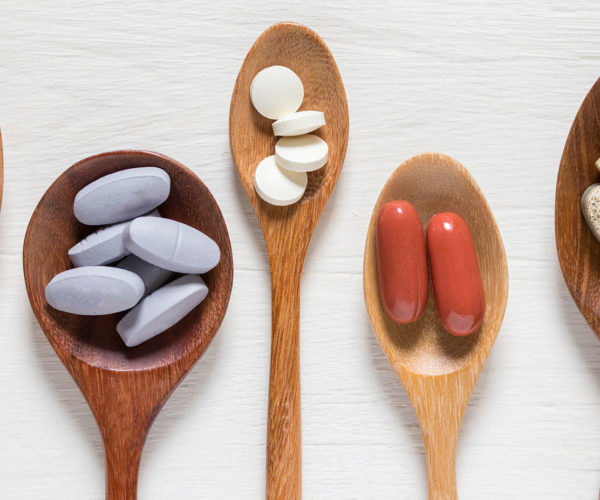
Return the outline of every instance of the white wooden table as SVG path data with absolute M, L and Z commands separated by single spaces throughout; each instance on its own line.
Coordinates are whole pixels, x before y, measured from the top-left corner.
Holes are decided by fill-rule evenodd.
M 0 498 L 101 499 L 104 495 L 104 463 L 100 437 L 84 399 L 50 347 L 31 312 L 22 279 L 21 252 L 27 221 L 40 197 L 55 177 L 77 160 L 94 153 L 128 147 L 158 150 L 190 166 L 212 190 L 228 222 L 236 266 L 234 288 L 225 322 L 205 356 L 177 390 L 152 427 L 141 463 L 139 499 L 259 499 L 264 497 L 266 414 L 270 334 L 270 291 L 267 258 L 260 228 L 238 182 L 228 146 L 228 109 L 235 78 L 246 53 L 258 35 L 275 21 L 293 20 L 309 25 L 324 38 L 337 60 L 348 94 L 351 120 L 349 149 L 340 180 L 314 234 L 306 264 L 302 292 L 303 485 L 305 499 L 426 499 L 425 457 L 417 421 L 403 390 L 371 331 L 362 296 L 362 261 L 364 240 L 373 205 L 387 177 L 402 161 L 419 152 L 438 151 L 452 155 L 472 171 L 495 212 L 509 258 L 510 296 L 504 325 L 466 411 L 458 453 L 458 485 L 461 499 L 593 499 L 600 485 L 600 344 L 577 310 L 562 280 L 554 244 L 554 185 L 564 141 L 581 100 L 600 73 L 600 3 L 594 0 L 438 1 L 371 2 L 323 1 L 254 2 L 0 0 L 0 121 L 5 141 L 5 189 L 0 222 Z

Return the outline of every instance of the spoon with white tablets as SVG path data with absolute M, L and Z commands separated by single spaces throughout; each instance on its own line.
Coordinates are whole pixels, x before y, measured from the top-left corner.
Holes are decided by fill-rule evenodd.
M 406 161 L 391 175 L 383 188 L 374 208 L 367 235 L 364 260 L 364 295 L 372 326 L 380 344 L 405 388 L 420 423 L 425 445 L 430 500 L 455 500 L 457 496 L 455 468 L 455 457 L 462 417 L 479 374 L 490 352 L 498 333 L 505 313 L 508 291 L 508 275 L 505 251 L 494 217 L 481 191 L 467 170 L 452 158 L 438 154 L 422 154 Z M 453 212 L 463 217 L 471 231 L 481 274 L 485 298 L 485 311 L 481 325 L 476 333 L 461 337 L 449 335 L 438 318 L 432 294 L 421 318 L 408 324 L 398 324 L 389 317 L 379 294 L 376 242 L 377 220 L 381 207 L 394 200 L 405 200 L 414 205 L 423 226 L 437 213 Z
M 25 238 L 23 253 L 24 274 L 29 298 L 34 312 L 48 340 L 82 391 L 98 423 L 105 446 L 107 473 L 107 500 L 132 500 L 136 498 L 138 470 L 143 445 L 151 424 L 171 393 L 204 352 L 218 329 L 226 310 L 232 286 L 233 268 L 231 248 L 226 225 L 218 206 L 208 189 L 190 170 L 170 158 L 154 153 L 138 151 L 122 151 L 93 156 L 77 163 L 62 174 L 45 193 L 31 217 Z M 202 303 L 175 325 L 160 335 L 135 347 L 126 347 L 117 333 L 116 326 L 122 314 L 95 316 L 80 316 L 59 311 L 48 304 L 45 297 L 45 288 L 53 277 L 71 267 L 66 251 L 94 229 L 77 222 L 73 213 L 74 196 L 85 186 L 105 175 L 131 168 L 148 166 L 161 168 L 171 179 L 170 195 L 159 208 L 162 216 L 194 227 L 213 239 L 221 249 L 221 259 L 218 265 L 202 276 L 210 291 Z M 121 268 L 138 269 L 140 263 L 130 262 L 119 264 Z M 114 267 L 105 267 L 105 272 L 126 272 Z M 87 268 L 74 268 L 75 273 Z M 184 276 L 188 281 L 196 276 Z
M 267 467 L 266 490 L 267 498 L 293 500 L 301 497 L 300 373 L 299 356 L 300 282 L 303 264 L 311 236 L 320 215 L 332 191 L 341 169 L 347 147 L 349 123 L 347 102 L 341 77 L 332 55 L 320 37 L 309 28 L 295 24 L 283 23 L 272 26 L 261 35 L 249 51 L 238 76 L 233 93 L 230 111 L 230 142 L 232 154 L 243 186 L 262 227 L 269 257 L 272 283 L 272 334 L 268 424 L 267 435 Z M 299 78 L 303 85 L 302 109 L 322 111 L 328 124 L 313 132 L 324 140 L 330 148 L 327 163 L 318 170 L 302 174 L 306 176 L 306 190 L 302 189 L 297 203 L 280 207 L 264 201 L 255 189 L 255 173 L 257 166 L 272 154 L 276 143 L 271 120 L 258 113 L 250 100 L 250 88 L 254 78 L 262 70 L 273 66 L 281 66 L 291 69 Z M 294 197 L 293 189 L 284 189 L 284 196 Z M 292 107 L 284 108 L 285 113 L 296 111 L 297 100 Z M 313 122 L 317 127 L 322 119 L 318 114 Z M 278 118 L 280 114 L 272 114 L 270 118 Z M 315 129 L 312 125 L 303 131 Z M 285 175 L 298 173 L 290 171 Z

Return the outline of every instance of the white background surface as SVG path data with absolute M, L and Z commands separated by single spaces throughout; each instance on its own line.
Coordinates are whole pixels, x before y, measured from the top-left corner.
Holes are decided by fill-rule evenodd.
M 371 331 L 362 296 L 362 261 L 364 240 L 373 205 L 386 179 L 403 160 L 420 152 L 437 151 L 452 155 L 472 171 L 495 212 L 509 258 L 510 294 L 504 325 L 467 408 L 458 451 L 458 485 L 461 499 L 593 499 L 600 484 L 600 344 L 577 310 L 562 280 L 554 245 L 554 184 L 565 139 L 580 102 L 600 73 L 600 4 L 595 0 L 386 2 L 284 2 L 26 1 L 0 0 L 0 121 L 5 141 L 5 189 L 0 222 L 0 498 L 101 499 L 104 495 L 104 464 L 100 435 L 83 398 L 41 332 L 29 306 L 22 277 L 21 252 L 26 225 L 38 200 L 56 176 L 77 160 L 94 153 L 128 147 L 151 149 L 171 156 L 192 168 L 212 190 L 228 222 L 237 270 L 227 319 L 204 357 L 169 400 L 152 428 L 142 459 L 139 489 L 140 499 L 258 499 L 264 496 L 266 414 L 270 328 L 270 286 L 263 235 L 236 177 L 228 146 L 228 109 L 235 78 L 248 49 L 261 32 L 274 22 L 291 19 L 309 25 L 324 38 L 337 60 L 346 87 L 351 118 L 348 154 L 339 182 L 313 236 L 302 283 L 303 485 L 306 499 L 426 499 L 425 461 L 420 431 L 408 399 Z

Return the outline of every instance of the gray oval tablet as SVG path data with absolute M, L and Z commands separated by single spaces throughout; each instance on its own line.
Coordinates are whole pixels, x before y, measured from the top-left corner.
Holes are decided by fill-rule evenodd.
M 170 190 L 170 177 L 164 170 L 154 167 L 140 167 L 118 171 L 100 178 L 84 187 L 76 195 L 73 208 L 75 217 L 82 223 L 90 225 L 102 225 L 125 221 L 142 215 L 157 207 L 168 198 Z
M 71 260 L 76 267 L 89 266 L 98 266 L 114 262 L 130 254 L 123 243 L 123 232 L 130 222 L 128 221 L 109 226 L 101 229 L 89 235 L 85 238 L 69 249 L 68 254 Z
M 150 263 L 145 261 L 134 255 L 130 255 L 117 264 L 118 268 L 127 270 L 133 272 L 139 276 L 144 283 L 145 289 L 144 295 L 149 295 L 169 280 L 174 274 L 174 273 L 168 270 L 160 268 Z
M 220 250 L 217 244 L 205 234 L 190 226 L 173 220 L 147 217 L 139 217 L 130 224 L 123 235 L 125 245 L 129 251 L 144 260 L 164 269 L 187 274 L 203 274 L 217 265 L 220 259 Z
M 45 291 L 46 300 L 53 308 L 66 312 L 82 315 L 99 315 L 116 313 L 133 307 L 140 299 L 144 292 L 144 284 L 140 277 L 129 271 L 112 267 L 98 266 L 88 266 L 71 269 L 63 272 L 54 277 L 47 285 Z
M 105 265 L 115 262 L 124 257 L 130 254 L 123 242 L 123 233 L 131 221 L 127 221 L 105 227 L 89 235 L 85 238 L 69 249 L 68 254 L 71 260 L 76 267 Z M 146 216 L 160 217 L 159 210 L 154 210 Z
M 145 298 L 141 302 L 125 315 L 117 325 L 117 331 L 126 345 L 132 347 L 140 344 L 173 326 L 190 312 L 205 299 L 208 293 L 208 289 L 200 276 L 196 275 L 185 275 L 160 288 Z

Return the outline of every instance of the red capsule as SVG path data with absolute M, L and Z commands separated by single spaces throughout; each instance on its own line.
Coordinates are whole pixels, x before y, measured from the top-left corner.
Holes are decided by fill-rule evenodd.
M 380 297 L 387 313 L 396 323 L 405 324 L 415 321 L 420 318 L 426 306 L 428 293 L 428 279 L 425 238 L 419 217 L 413 205 L 406 201 L 393 201 L 387 203 L 380 209 L 377 220 L 377 255 Z
M 439 317 L 446 330 L 453 335 L 458 336 L 469 335 L 479 328 L 483 320 L 485 309 L 484 291 L 472 236 L 465 221 L 457 214 L 449 212 L 435 215 L 429 222 L 427 229 L 427 244 L 434 296 Z

